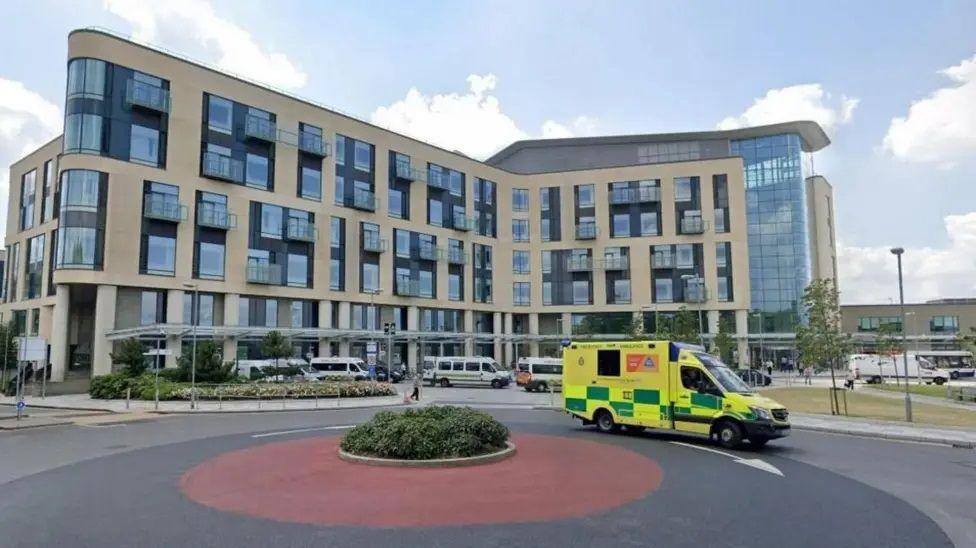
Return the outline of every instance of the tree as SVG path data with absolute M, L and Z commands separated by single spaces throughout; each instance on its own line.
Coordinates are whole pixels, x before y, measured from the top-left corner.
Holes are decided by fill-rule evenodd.
M 261 350 L 264 355 L 275 360 L 275 367 L 279 370 L 279 359 L 289 357 L 294 353 L 289 339 L 277 331 L 269 331 L 261 341 Z
M 879 356 L 887 356 L 893 359 L 898 354 L 902 352 L 901 342 L 896 337 L 897 330 L 894 324 L 888 323 L 882 323 L 877 330 L 876 339 L 876 350 Z M 897 362 L 894 367 L 896 382 L 898 382 L 898 373 Z
M 727 364 L 731 364 L 733 359 L 733 353 L 736 343 L 731 334 L 733 330 L 731 318 L 725 317 L 720 319 L 718 328 L 718 332 L 714 340 L 714 345 L 721 360 Z
M 119 364 L 124 366 L 123 372 L 128 376 L 133 377 L 141 375 L 147 368 L 147 358 L 144 354 L 145 348 L 142 342 L 135 338 L 130 338 L 122 341 L 119 346 L 118 352 L 114 352 L 110 353 L 113 364 Z
M 232 374 L 234 363 L 230 362 L 223 363 L 220 348 L 213 340 L 205 340 L 197 342 L 196 353 L 196 381 L 207 383 L 220 383 L 228 381 Z M 183 353 L 178 360 L 178 364 L 180 371 L 181 380 L 188 381 L 192 378 L 192 370 L 193 366 L 192 353 Z
M 839 409 L 836 392 L 836 381 L 834 368 L 838 360 L 848 353 L 851 347 L 851 337 L 841 331 L 841 319 L 839 305 L 839 294 L 830 279 L 819 279 L 814 281 L 805 289 L 802 301 L 806 314 L 807 321 L 796 329 L 797 346 L 802 361 L 807 364 L 830 367 L 833 390 L 833 410 Z
M 6 324 L 0 324 L 0 352 L 5 352 L 5 354 L 0 354 L 0 393 L 3 393 L 7 383 L 8 369 L 11 371 L 10 375 L 14 376 L 17 369 L 17 343 L 16 339 L 18 332 L 15 322 L 12 320 Z
M 700 344 L 701 340 L 699 329 L 699 319 L 696 313 L 683 305 L 679 310 L 674 322 L 674 327 L 670 337 L 675 341 L 695 344 Z

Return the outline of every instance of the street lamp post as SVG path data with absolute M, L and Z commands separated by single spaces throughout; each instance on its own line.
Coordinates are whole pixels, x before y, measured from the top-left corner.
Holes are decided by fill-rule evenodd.
M 908 379 L 908 367 L 906 331 L 903 319 L 902 334 L 903 358 L 905 385 L 905 406 L 906 422 L 912 422 L 912 407 Z M 902 267 L 902 254 L 905 252 L 903 248 L 897 247 L 890 250 L 897 258 L 899 293 L 901 315 L 904 320 L 905 314 Z
M 198 323 L 193 320 L 194 312 L 198 310 L 199 304 L 199 288 L 198 284 L 183 284 L 187 289 L 193 289 L 193 297 L 191 303 L 191 308 L 190 315 L 192 343 L 191 372 L 191 394 L 190 409 L 196 409 L 196 402 L 195 379 L 196 374 L 197 346 L 196 325 Z
M 704 292 L 705 294 L 704 280 L 696 275 L 690 274 L 685 274 L 680 277 L 684 282 L 684 290 L 687 292 L 690 280 L 695 279 L 696 281 L 696 285 L 701 293 L 696 300 L 697 302 L 697 309 L 699 337 L 699 342 L 702 347 L 704 347 L 704 342 L 702 316 L 702 304 L 705 298 Z

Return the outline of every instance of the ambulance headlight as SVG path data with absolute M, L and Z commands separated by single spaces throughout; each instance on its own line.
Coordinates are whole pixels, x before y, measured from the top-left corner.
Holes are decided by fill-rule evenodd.
M 750 409 L 754 415 L 758 418 L 762 420 L 772 420 L 772 416 L 768 409 L 758 407 L 750 407 Z

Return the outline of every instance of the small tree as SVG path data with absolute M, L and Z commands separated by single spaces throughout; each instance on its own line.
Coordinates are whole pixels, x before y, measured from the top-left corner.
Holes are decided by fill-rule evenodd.
M 3 393 L 7 383 L 8 369 L 11 371 L 10 375 L 14 377 L 17 367 L 18 351 L 16 337 L 18 336 L 16 324 L 12 320 L 5 324 L 0 324 L 0 393 Z
M 805 289 L 802 301 L 806 312 L 807 322 L 797 328 L 796 333 L 798 351 L 804 363 L 830 367 L 833 390 L 833 410 L 839 409 L 836 392 L 836 381 L 834 367 L 841 358 L 848 353 L 851 347 L 851 337 L 841 331 L 841 319 L 839 305 L 839 294 L 830 279 L 819 279 L 814 281 Z
M 733 352 L 736 345 L 735 341 L 731 334 L 733 330 L 731 319 L 726 317 L 719 320 L 718 332 L 714 340 L 714 345 L 721 360 L 727 364 L 731 364 L 733 357 Z
M 882 323 L 879 327 L 876 334 L 876 350 L 879 356 L 887 356 L 894 361 L 894 368 L 896 383 L 899 381 L 898 374 L 897 362 L 894 357 L 902 351 L 901 343 L 896 336 L 898 331 L 893 324 L 887 323 Z M 883 374 L 881 377 L 883 383 Z
M 699 319 L 694 311 L 690 310 L 685 306 L 682 306 L 679 311 L 675 319 L 673 332 L 670 336 L 676 341 L 695 344 L 700 344 L 701 340 L 699 329 Z
M 632 340 L 639 340 L 645 337 L 644 328 L 643 315 L 641 314 L 632 318 L 631 322 L 627 326 L 625 334 Z
M 196 381 L 206 383 L 220 383 L 228 381 L 232 374 L 234 363 L 230 362 L 223 363 L 220 349 L 214 341 L 210 340 L 197 341 L 196 356 Z M 179 357 L 178 362 L 182 381 L 191 381 L 193 365 L 191 353 L 184 353 Z
M 275 360 L 275 366 L 276 370 L 280 370 L 279 363 L 279 359 L 289 357 L 293 354 L 293 349 L 289 340 L 278 331 L 269 331 L 261 341 L 261 350 L 264 355 Z
M 124 366 L 123 371 L 127 376 L 134 377 L 141 375 L 147 368 L 147 358 L 144 354 L 145 348 L 142 342 L 135 338 L 130 338 L 122 341 L 119 345 L 118 352 L 114 352 L 110 353 L 113 364 L 119 364 Z

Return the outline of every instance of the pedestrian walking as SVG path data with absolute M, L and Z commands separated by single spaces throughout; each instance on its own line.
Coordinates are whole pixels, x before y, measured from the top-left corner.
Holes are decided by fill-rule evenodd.
M 415 401 L 419 401 L 420 390 L 421 382 L 421 375 L 414 375 L 413 382 L 413 391 L 410 397 L 412 399 Z
M 853 371 L 848 371 L 845 382 L 845 386 L 848 390 L 853 391 L 854 389 L 855 376 Z
M 812 366 L 808 365 L 803 369 L 804 375 L 804 383 L 808 385 L 812 385 L 812 380 L 813 370 Z

